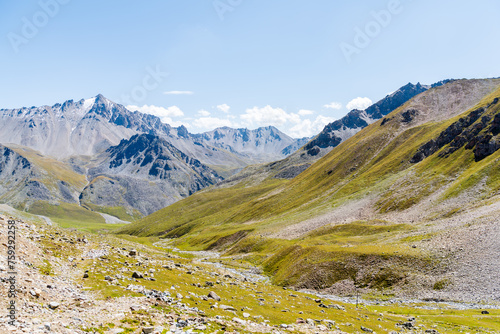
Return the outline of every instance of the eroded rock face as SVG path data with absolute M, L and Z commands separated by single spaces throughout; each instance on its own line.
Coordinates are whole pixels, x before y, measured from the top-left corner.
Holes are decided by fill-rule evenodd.
M 476 109 L 464 117 L 452 124 L 435 139 L 432 139 L 420 147 L 413 157 L 411 158 L 410 162 L 417 163 L 445 147 L 448 146 L 438 154 L 441 157 L 445 157 L 463 147 L 474 152 L 475 161 L 477 162 L 494 153 L 500 148 L 500 138 L 497 137 L 500 132 L 500 112 L 496 106 L 499 98 L 495 98 L 488 106 Z M 493 117 L 490 113 L 494 113 Z

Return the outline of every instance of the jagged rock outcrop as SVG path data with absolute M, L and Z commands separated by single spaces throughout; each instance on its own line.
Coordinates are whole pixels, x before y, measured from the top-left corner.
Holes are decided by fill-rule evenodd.
M 215 171 L 177 149 L 163 138 L 150 134 L 135 135 L 128 140 L 122 140 L 119 145 L 111 147 L 102 154 L 100 164 L 88 170 L 89 177 L 92 181 L 83 191 L 80 199 L 83 204 L 91 204 L 99 206 L 121 206 L 138 210 L 143 214 L 149 214 L 206 187 L 223 180 Z
M 410 162 L 417 163 L 445 147 L 448 146 L 438 154 L 441 157 L 445 157 L 465 146 L 465 149 L 473 149 L 475 160 L 479 161 L 492 154 L 500 148 L 500 138 L 497 136 L 500 132 L 500 116 L 497 104 L 499 99 L 495 98 L 488 106 L 475 109 L 466 116 L 453 123 L 436 138 L 429 141 L 422 145 L 411 159 Z

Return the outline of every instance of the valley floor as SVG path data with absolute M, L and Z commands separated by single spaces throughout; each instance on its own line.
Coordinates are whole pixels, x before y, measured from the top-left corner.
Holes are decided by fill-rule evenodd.
M 0 316 L 0 333 L 224 333 L 458 333 L 500 333 L 500 309 L 485 305 L 469 308 L 463 304 L 452 305 L 417 302 L 384 302 L 373 300 L 357 305 L 341 299 L 334 300 L 276 286 L 254 275 L 241 275 L 237 267 L 246 267 L 235 258 L 208 258 L 209 254 L 199 257 L 162 248 L 157 239 L 137 238 L 90 234 L 49 225 L 46 221 L 24 220 L 2 215 L 0 219 L 1 271 L 0 297 L 3 312 Z M 7 238 L 8 226 L 16 226 L 15 253 L 17 258 L 13 269 L 7 262 L 9 242 Z M 11 326 L 7 308 L 11 300 L 15 301 L 16 321 Z M 12 298 L 8 295 L 10 286 L 15 286 L 16 296 Z M 229 270 L 226 263 L 230 263 L 237 269 Z M 8 280 L 11 275 L 15 277 L 15 284 Z

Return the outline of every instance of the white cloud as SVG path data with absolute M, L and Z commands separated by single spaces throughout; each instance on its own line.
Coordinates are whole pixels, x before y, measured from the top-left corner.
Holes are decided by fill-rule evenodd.
M 172 91 L 167 91 L 162 94 L 169 95 L 192 95 L 195 93 L 191 91 L 179 91 L 176 90 Z
M 206 110 L 199 110 L 197 113 L 197 115 L 204 117 L 206 117 L 210 116 L 210 112 Z
M 157 116 L 161 118 L 164 117 L 179 117 L 184 116 L 184 114 L 180 108 L 176 106 L 171 106 L 167 108 L 162 107 L 153 105 L 143 105 L 141 108 L 140 106 L 128 105 L 126 108 L 133 111 L 137 111 L 136 110 L 140 112 Z
M 349 102 L 346 106 L 348 110 L 358 109 L 359 110 L 364 110 L 373 104 L 373 103 L 369 98 L 365 97 L 357 97 Z
M 167 108 L 151 105 L 144 105 L 141 107 L 132 105 L 128 105 L 126 108 L 132 111 L 138 111 L 143 113 L 148 114 L 154 115 L 160 118 L 162 122 L 170 125 L 176 127 L 185 124 L 185 123 L 178 121 L 174 121 L 171 117 L 181 117 L 185 115 L 180 108 L 176 106 L 172 106 Z
M 326 125 L 336 120 L 335 118 L 318 115 L 314 121 L 307 119 L 302 120 L 302 121 L 294 126 L 288 131 L 289 135 L 295 138 L 310 137 L 316 135 L 323 130 Z
M 220 104 L 222 105 L 217 105 L 217 109 L 218 109 L 223 112 L 226 113 L 228 113 L 230 109 L 230 106 L 226 104 Z
M 257 126 L 267 126 L 271 125 L 276 126 L 281 126 L 288 122 L 296 124 L 300 123 L 301 119 L 299 115 L 292 113 L 288 113 L 280 108 L 274 108 L 268 105 L 262 108 L 258 107 L 251 108 L 246 110 L 245 113 L 240 116 L 246 125 L 250 127 Z
M 342 108 L 342 104 L 338 102 L 332 102 L 329 104 L 324 105 L 325 108 L 334 109 L 334 110 L 338 110 Z
M 311 110 L 302 109 L 300 110 L 299 110 L 298 114 L 302 116 L 309 115 L 311 115 L 315 113 L 315 112 Z
M 177 121 L 170 119 L 172 118 L 165 117 L 161 119 L 163 123 L 169 124 L 170 126 L 174 127 L 178 127 L 182 125 L 183 125 L 187 128 L 189 128 L 191 127 L 190 124 L 184 121 Z
M 200 130 L 205 131 L 209 131 L 219 127 L 225 127 L 223 126 L 232 127 L 237 127 L 237 125 L 230 120 L 228 119 L 223 119 L 215 117 L 200 117 L 202 118 L 195 119 L 192 123 L 192 125 Z

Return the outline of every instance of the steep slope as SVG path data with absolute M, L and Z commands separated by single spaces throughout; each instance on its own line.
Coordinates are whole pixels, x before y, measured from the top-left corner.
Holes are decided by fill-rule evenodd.
M 128 140 L 122 140 L 119 145 L 109 148 L 98 160 L 98 166 L 89 169 L 88 174 L 91 181 L 83 191 L 80 197 L 82 205 L 103 210 L 107 207 L 123 207 L 129 212 L 139 211 L 143 215 L 149 214 L 193 193 L 222 180 L 217 173 L 204 165 L 199 161 L 188 156 L 160 137 L 149 134 L 135 135 Z
M 454 299 L 496 299 L 494 291 L 500 288 L 500 280 L 491 278 L 500 257 L 498 230 L 500 180 L 498 176 L 500 157 L 498 130 L 500 86 L 499 79 L 459 80 L 427 90 L 339 145 L 303 173 L 289 181 L 270 178 L 254 186 L 244 181 L 229 187 L 203 191 L 153 214 L 122 230 L 128 233 L 143 235 L 161 235 L 178 238 L 177 245 L 199 249 L 220 249 L 232 254 L 242 255 L 259 264 L 281 284 L 326 289 L 337 293 L 353 291 L 358 288 L 389 289 L 391 293 Z M 484 256 L 485 248 L 472 245 L 467 241 L 481 239 L 491 252 Z M 488 281 L 488 285 L 478 288 L 473 282 Z M 472 263 L 478 270 L 470 272 Z
M 17 202 L 23 194 L 30 198 L 40 199 L 48 197 L 48 189 L 36 180 L 36 173 L 33 167 L 28 160 L 7 147 L 0 145 L 0 199 L 4 202 Z

